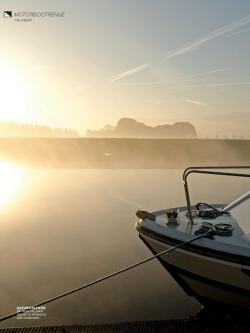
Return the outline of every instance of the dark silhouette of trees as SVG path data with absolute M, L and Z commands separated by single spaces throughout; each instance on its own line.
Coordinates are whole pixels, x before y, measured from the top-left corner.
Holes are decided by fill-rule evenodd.
M 123 138 L 196 138 L 197 134 L 195 129 L 193 125 L 188 122 L 177 122 L 172 125 L 167 124 L 155 126 L 155 127 L 148 126 L 143 123 L 131 118 L 121 118 L 118 122 L 114 127 L 107 125 L 102 129 L 98 130 L 87 130 L 87 137 L 94 137 L 105 138 L 107 137 L 114 138 L 118 137 Z
M 75 131 L 67 128 L 63 129 L 57 128 L 52 128 L 48 126 L 38 125 L 34 124 L 30 124 L 11 122 L 0 122 L 0 137 L 79 137 L 79 134 Z

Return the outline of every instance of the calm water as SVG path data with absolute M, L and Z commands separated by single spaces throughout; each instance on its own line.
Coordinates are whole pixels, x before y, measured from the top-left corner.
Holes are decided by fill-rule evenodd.
M 2 200 L 0 210 L 0 316 L 16 310 L 16 305 L 30 305 L 53 296 L 132 263 L 149 255 L 149 251 L 140 240 L 134 226 L 135 220 L 136 209 L 156 210 L 185 204 L 180 170 L 24 170 L 19 178 L 15 189 L 8 196 L 8 200 Z M 51 325 L 62 324 L 135 320 L 164 319 L 183 317 L 193 314 L 201 307 L 194 299 L 187 297 L 165 270 L 155 261 L 98 285 L 48 305 L 46 309 L 47 315 L 46 319 L 34 320 L 10 320 L 1 326 Z M 194 174 L 191 184 L 193 201 L 228 202 L 249 188 L 247 181 L 221 178 L 204 178 Z M 5 188 L 8 188 L 8 176 L 13 183 L 14 175 L 7 173 L 2 179 L 4 186 L 0 191 L 0 200 L 5 198 Z

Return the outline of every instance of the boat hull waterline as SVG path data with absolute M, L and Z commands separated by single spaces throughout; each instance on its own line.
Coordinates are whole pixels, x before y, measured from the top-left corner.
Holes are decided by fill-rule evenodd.
M 136 225 L 141 239 L 154 254 L 160 253 L 176 245 L 180 246 L 169 254 L 164 254 L 157 258 L 165 268 L 175 279 L 188 295 L 196 297 L 203 304 L 221 304 L 235 306 L 250 309 L 250 225 L 249 221 L 250 209 L 250 190 L 227 205 L 215 204 L 200 202 L 194 205 L 191 204 L 190 193 L 187 179 L 189 175 L 196 174 L 233 177 L 250 178 L 250 173 L 246 173 L 250 166 L 199 166 L 189 167 L 184 170 L 182 177 L 186 199 L 186 206 L 166 209 L 150 213 L 138 210 L 136 214 L 139 219 Z M 191 241 L 195 235 L 202 235 L 202 237 Z M 234 172 L 229 169 L 241 170 L 241 172 Z
M 250 278 L 249 274 L 250 270 L 249 266 L 243 266 L 229 261 L 221 260 L 204 255 L 196 254 L 190 251 L 178 249 L 169 255 L 163 255 L 159 260 L 164 267 L 174 278 L 189 296 L 193 296 L 203 304 L 214 302 L 250 309 Z M 151 251 L 156 254 L 171 247 L 173 245 L 159 241 L 140 232 L 140 237 Z

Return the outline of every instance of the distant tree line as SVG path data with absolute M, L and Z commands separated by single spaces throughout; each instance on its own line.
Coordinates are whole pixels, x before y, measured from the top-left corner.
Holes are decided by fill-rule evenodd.
M 39 125 L 33 124 L 22 123 L 10 122 L 0 122 L 0 137 L 79 137 L 79 135 L 77 131 L 71 129 L 65 128 L 64 129 L 58 128 L 52 128 L 48 126 Z
M 87 137 L 108 138 L 197 138 L 197 134 L 196 130 L 194 126 L 188 122 L 177 122 L 172 125 L 168 124 L 160 125 L 154 127 L 148 126 L 143 123 L 131 118 L 123 118 L 118 121 L 117 126 L 111 126 L 107 125 L 103 128 L 98 130 L 87 130 Z

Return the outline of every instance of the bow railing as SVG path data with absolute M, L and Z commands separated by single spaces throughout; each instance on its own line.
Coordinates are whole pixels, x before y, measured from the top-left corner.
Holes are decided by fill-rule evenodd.
M 213 171 L 216 170 L 230 170 L 236 169 L 234 170 L 241 169 L 250 169 L 250 166 L 198 166 L 194 167 L 189 167 L 184 170 L 183 175 L 184 188 L 185 192 L 187 207 L 189 220 L 192 225 L 194 224 L 192 213 L 192 207 L 190 198 L 190 194 L 187 179 L 189 175 L 194 173 L 198 174 L 217 175 L 227 176 L 238 177 L 250 177 L 250 173 L 242 173 L 223 171 Z

